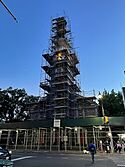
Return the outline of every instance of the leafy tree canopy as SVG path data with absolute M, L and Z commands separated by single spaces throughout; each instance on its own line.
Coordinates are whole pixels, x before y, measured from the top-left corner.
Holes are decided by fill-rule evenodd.
M 125 111 L 123 103 L 122 93 L 119 91 L 116 93 L 113 88 L 112 91 L 109 93 L 108 91 L 104 90 L 102 94 L 102 98 L 99 101 L 99 115 L 102 116 L 102 109 L 101 105 L 103 105 L 104 109 L 105 115 L 110 116 L 125 116 Z
M 28 96 L 25 90 L 26 89 L 14 89 L 11 87 L 10 87 L 5 90 L 0 89 L 0 117 L 1 121 L 9 122 L 18 121 L 23 121 L 28 119 L 29 117 L 28 105 L 27 104 L 31 103 L 38 102 L 39 97 L 32 96 Z

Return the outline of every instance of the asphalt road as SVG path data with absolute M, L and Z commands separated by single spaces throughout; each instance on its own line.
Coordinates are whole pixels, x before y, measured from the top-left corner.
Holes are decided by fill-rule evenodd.
M 14 167 L 125 167 L 125 155 L 104 155 L 102 154 L 96 155 L 94 164 L 91 163 L 91 159 L 90 155 L 74 154 L 53 153 L 45 152 L 21 152 L 14 152 L 12 156 L 12 160 L 14 163 Z

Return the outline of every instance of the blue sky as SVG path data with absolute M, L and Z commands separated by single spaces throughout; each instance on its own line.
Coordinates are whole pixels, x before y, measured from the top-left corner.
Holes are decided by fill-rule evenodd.
M 97 93 L 105 89 L 109 91 L 113 89 L 116 91 L 121 90 L 121 85 L 125 86 L 125 77 L 124 73 L 125 67 L 125 0 L 65 0 L 61 1 L 57 0 L 10 0 L 3 0 L 3 1 L 17 18 L 19 22 L 18 25 L 7 12 L 0 3 L 0 76 L 0 88 L 5 89 L 10 86 L 14 88 L 25 88 L 28 94 L 39 95 L 39 88 L 41 68 L 40 68 L 42 61 L 41 57 L 43 50 L 47 49 L 49 45 L 51 22 L 51 18 L 61 16 L 65 14 L 70 20 L 74 46 L 80 60 L 80 82 L 82 90 L 89 91 L 94 89 Z

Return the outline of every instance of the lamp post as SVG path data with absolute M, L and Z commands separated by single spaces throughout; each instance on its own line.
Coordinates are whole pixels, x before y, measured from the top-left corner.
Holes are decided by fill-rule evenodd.
M 111 142 L 111 153 L 113 153 L 113 142 L 112 135 L 111 128 L 109 124 L 109 119 L 105 114 L 103 103 L 103 97 L 99 91 L 98 98 L 101 102 L 101 107 L 103 119 L 105 128 L 106 128 L 106 125 L 108 125 L 108 132 Z

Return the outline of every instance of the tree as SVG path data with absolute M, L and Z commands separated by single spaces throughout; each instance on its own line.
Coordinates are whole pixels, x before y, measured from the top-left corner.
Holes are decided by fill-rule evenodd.
M 25 90 L 26 89 L 12 89 L 12 87 L 10 87 L 5 90 L 1 90 L 0 88 L 0 118 L 6 122 L 21 121 L 23 121 L 29 118 L 29 113 L 28 106 L 27 104 L 38 101 L 39 97 L 32 96 L 28 96 Z
M 100 106 L 99 104 L 99 110 L 100 116 L 102 116 L 101 113 L 101 103 L 102 101 L 103 105 L 106 117 L 107 116 L 125 116 L 125 111 L 123 103 L 122 93 L 118 91 L 117 94 L 114 90 L 114 89 L 110 92 L 112 93 L 110 93 L 105 90 L 103 92 L 102 99 L 100 100 L 99 101 Z

